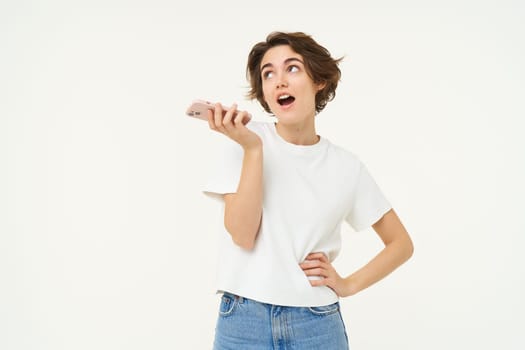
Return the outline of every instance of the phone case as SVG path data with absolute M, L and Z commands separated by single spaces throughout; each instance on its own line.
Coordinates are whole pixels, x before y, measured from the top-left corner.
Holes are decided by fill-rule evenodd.
M 207 110 L 214 110 L 214 103 L 204 100 L 194 100 L 191 104 L 186 111 L 186 115 L 197 118 L 207 121 Z M 247 120 L 243 120 L 243 124 L 248 123 L 251 119 L 251 115 L 247 115 L 249 116 L 245 119 Z M 223 106 L 223 113 L 226 113 L 229 109 Z
M 186 112 L 187 115 L 193 117 L 205 120 L 207 120 L 207 111 L 210 110 L 214 110 L 214 104 L 208 101 L 202 100 L 194 100 L 188 108 Z

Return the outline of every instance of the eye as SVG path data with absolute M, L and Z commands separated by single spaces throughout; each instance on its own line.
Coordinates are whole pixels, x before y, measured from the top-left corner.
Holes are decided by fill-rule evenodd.
M 273 77 L 273 72 L 269 70 L 265 71 L 262 74 L 263 79 L 268 79 L 272 77 Z
M 288 71 L 292 73 L 294 73 L 299 71 L 299 67 L 295 65 L 291 65 L 288 67 Z

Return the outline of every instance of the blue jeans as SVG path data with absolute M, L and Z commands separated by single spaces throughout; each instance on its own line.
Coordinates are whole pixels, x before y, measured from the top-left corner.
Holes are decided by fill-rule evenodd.
M 310 349 L 315 350 L 323 349 L 332 350 L 349 349 L 348 340 L 338 303 L 320 307 L 294 307 L 280 306 L 262 303 L 228 293 L 224 293 L 222 297 L 215 335 L 214 350 L 262 350 L 277 349 L 282 350 L 297 349 L 306 350 Z

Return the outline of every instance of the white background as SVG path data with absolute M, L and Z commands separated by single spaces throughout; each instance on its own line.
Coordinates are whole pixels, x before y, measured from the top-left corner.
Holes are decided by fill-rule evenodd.
M 213 152 L 222 140 L 201 121 L 183 116 L 185 108 L 194 97 L 238 104 L 261 120 L 269 120 L 258 105 L 246 100 L 245 60 L 251 47 L 273 30 L 305 31 L 338 56 L 346 56 L 341 65 L 343 76 L 336 98 L 318 118 L 318 133 L 360 156 L 395 207 L 415 241 L 414 257 L 389 277 L 358 295 L 341 301 L 352 349 L 524 349 L 525 263 L 522 253 L 525 240 L 525 147 L 523 127 L 525 87 L 525 9 L 522 1 L 317 1 L 315 8 L 303 1 L 230 2 L 130 1 L 2 1 L 0 7 L 0 348 L 4 350 L 35 349 L 211 349 L 219 299 L 214 293 L 217 226 L 221 221 L 216 204 L 200 193 Z M 377 253 L 382 244 L 372 230 L 356 233 L 345 227 L 343 251 L 335 263 L 340 273 L 349 274 Z

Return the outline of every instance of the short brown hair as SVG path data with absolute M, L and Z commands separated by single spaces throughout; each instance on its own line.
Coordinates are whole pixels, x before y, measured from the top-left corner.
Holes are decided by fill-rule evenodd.
M 268 113 L 272 113 L 268 105 L 264 100 L 260 67 L 262 59 L 266 52 L 271 48 L 281 45 L 288 45 L 294 51 L 302 56 L 305 62 L 305 66 L 307 73 L 315 84 L 326 84 L 316 95 L 315 100 L 315 108 L 317 113 L 324 109 L 327 103 L 335 98 L 335 91 L 341 76 L 341 73 L 338 65 L 342 58 L 336 59 L 332 58 L 328 50 L 319 44 L 310 36 L 301 32 L 272 32 L 267 37 L 265 41 L 255 44 L 249 54 L 246 71 L 247 78 L 250 83 L 251 87 L 246 96 L 251 99 L 256 98 Z

